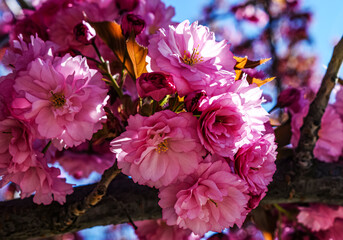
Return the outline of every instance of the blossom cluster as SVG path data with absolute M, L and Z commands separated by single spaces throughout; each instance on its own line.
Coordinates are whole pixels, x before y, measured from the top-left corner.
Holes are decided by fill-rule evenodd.
M 214 35 L 207 27 L 185 21 L 177 25 L 171 25 L 167 28 L 161 28 L 158 33 L 152 36 L 148 49 L 148 73 L 142 74 L 136 81 L 139 96 L 146 102 L 152 102 L 153 111 L 146 115 L 138 114 L 129 117 L 125 131 L 111 142 L 112 150 L 116 155 L 119 167 L 136 182 L 159 189 L 159 204 L 162 209 L 162 218 L 171 226 L 177 225 L 181 228 L 188 229 L 201 236 L 208 231 L 220 231 L 235 224 L 241 226 L 248 212 L 256 207 L 265 194 L 275 171 L 276 146 L 273 133 L 268 130 L 268 114 L 262 107 L 262 90 L 254 84 L 249 85 L 246 79 L 235 80 L 234 67 L 236 63 L 226 41 L 216 42 Z
M 163 219 L 137 225 L 150 225 L 158 231 L 137 230 L 141 239 L 183 239 L 197 239 L 209 231 L 221 232 L 225 228 L 242 225 L 248 213 L 257 206 L 266 193 L 275 171 L 276 147 L 274 135 L 269 123 L 269 116 L 262 106 L 264 100 L 261 89 L 244 74 L 238 78 L 235 71 L 236 61 L 227 41 L 216 41 L 214 33 L 207 27 L 186 20 L 180 23 L 171 22 L 175 9 L 166 6 L 159 0 L 105 0 L 101 1 L 85 0 L 47 0 L 33 2 L 36 10 L 24 10 L 21 17 L 10 31 L 11 44 L 3 59 L 3 64 L 12 72 L 0 78 L 0 161 L 1 187 L 10 182 L 15 183 L 23 198 L 35 193 L 33 200 L 37 203 L 49 204 L 54 200 L 64 204 L 67 194 L 72 193 L 72 186 L 60 177 L 60 170 L 51 164 L 56 163 L 75 178 L 87 178 L 93 170 L 101 173 L 107 168 L 115 164 L 136 183 L 158 188 Z M 149 52 L 143 62 L 144 70 L 138 74 L 136 65 L 134 74 L 125 62 L 130 56 L 124 56 L 123 62 L 120 54 L 96 26 L 105 22 L 114 24 L 121 23 L 121 33 L 111 32 L 106 35 L 117 34 L 114 39 L 124 39 L 124 44 L 135 38 L 135 46 Z

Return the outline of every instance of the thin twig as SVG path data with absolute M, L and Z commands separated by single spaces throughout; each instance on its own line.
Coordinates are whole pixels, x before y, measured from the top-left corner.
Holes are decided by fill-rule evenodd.
M 313 159 L 313 150 L 315 146 L 316 142 L 318 138 L 318 132 L 320 128 L 322 116 L 328 103 L 331 92 L 335 85 L 337 81 L 337 75 L 343 60 L 343 36 L 335 47 L 325 75 L 324 76 L 319 90 L 315 98 L 311 104 L 307 116 L 305 117 L 303 125 L 301 129 L 301 133 L 299 143 L 296 149 L 296 154 L 295 159 L 296 163 L 300 168 L 302 170 L 307 170 L 311 168 Z

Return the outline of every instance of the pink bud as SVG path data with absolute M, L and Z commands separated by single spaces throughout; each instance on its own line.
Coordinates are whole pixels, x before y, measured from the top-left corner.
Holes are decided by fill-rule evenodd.
M 187 111 L 190 112 L 198 111 L 200 106 L 205 102 L 208 102 L 206 101 L 208 98 L 206 93 L 203 89 L 202 91 L 199 91 L 193 92 L 185 97 L 185 106 Z
M 176 92 L 176 88 L 174 84 L 173 78 L 171 75 L 160 72 L 154 72 L 150 73 L 144 73 L 137 79 L 136 84 L 137 90 L 140 97 L 152 97 L 154 100 L 159 101 L 163 99 L 166 95 L 172 94 Z
M 116 0 L 116 4 L 118 8 L 119 8 L 121 12 L 128 12 L 132 11 L 138 6 L 139 2 L 139 0 Z
M 91 44 L 96 35 L 96 32 L 94 28 L 92 28 L 90 24 L 83 20 L 83 21 L 75 26 L 73 30 L 74 35 L 76 40 L 83 44 L 87 45 Z
M 134 32 L 135 36 L 139 35 L 141 33 L 145 26 L 145 22 L 140 16 L 128 13 L 130 14 L 123 15 L 122 22 L 121 26 L 123 34 L 127 39 L 130 36 L 131 32 Z
M 279 95 L 277 101 L 277 106 L 281 108 L 287 107 L 296 113 L 299 112 L 301 107 L 299 102 L 301 97 L 301 90 L 294 88 L 289 88 L 287 89 L 282 91 Z

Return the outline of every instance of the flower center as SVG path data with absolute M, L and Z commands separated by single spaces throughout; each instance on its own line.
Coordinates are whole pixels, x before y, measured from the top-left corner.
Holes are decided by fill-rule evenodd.
M 166 138 L 165 140 L 164 140 L 160 143 L 158 145 L 156 149 L 155 149 L 158 153 L 165 152 L 168 150 L 168 143 Z
M 184 55 L 182 59 L 184 63 L 189 65 L 191 66 L 199 62 L 201 62 L 203 61 L 203 57 L 199 56 L 199 50 L 198 52 L 199 44 L 197 47 L 193 49 L 192 54 L 189 54 L 185 49 L 184 54 Z
M 66 102 L 66 101 L 65 97 L 63 93 L 53 93 L 51 90 L 52 97 L 51 95 L 50 100 L 55 108 L 59 108 L 63 106 Z

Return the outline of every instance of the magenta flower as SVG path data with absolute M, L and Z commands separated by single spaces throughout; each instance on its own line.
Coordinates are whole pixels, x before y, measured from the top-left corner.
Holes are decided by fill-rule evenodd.
M 115 157 L 113 153 L 109 149 L 109 144 L 101 145 L 92 145 L 92 151 L 89 151 L 89 142 L 86 142 L 74 148 L 70 148 L 64 151 L 61 156 L 57 156 L 54 160 L 60 164 L 67 173 L 77 179 L 84 178 L 88 178 L 91 173 L 95 171 L 101 174 L 107 169 L 113 165 Z
M 149 117 L 144 117 L 140 115 L 131 116 L 128 120 L 128 125 L 125 132 L 111 142 L 113 152 L 117 154 L 118 165 L 124 174 L 131 176 L 134 181 L 140 184 L 145 184 L 149 186 L 159 187 L 168 185 L 183 177 L 195 171 L 205 152 L 198 138 L 195 127 L 197 123 L 197 119 L 190 113 L 183 113 L 177 114 L 168 110 L 164 110 L 156 113 Z
M 33 137 L 31 132 L 26 125 L 15 119 L 8 118 L 0 122 L 0 175 L 19 172 L 24 172 L 28 170 L 30 166 L 34 165 L 35 159 L 35 155 L 33 151 L 32 146 Z
M 305 226 L 313 231 L 327 230 L 328 229 L 332 227 L 336 218 L 343 218 L 343 207 L 337 206 L 333 206 L 322 204 L 312 204 L 308 207 L 298 207 L 300 211 L 297 217 L 298 222 L 299 222 Z
M 152 35 L 156 33 L 159 28 L 167 28 L 172 23 L 171 18 L 175 15 L 175 11 L 174 7 L 170 6 L 166 7 L 164 3 L 160 0 L 139 0 L 139 6 L 131 13 L 141 16 L 145 22 L 145 28 L 141 34 L 137 36 L 137 41 L 141 44 L 145 46 L 149 46 L 149 39 L 151 39 Z M 129 1 L 125 0 L 121 2 L 128 3 L 133 1 L 131 0 Z
M 267 134 L 262 137 L 254 142 L 250 144 L 245 145 L 239 149 L 235 156 L 234 161 L 235 170 L 238 175 L 245 181 L 246 181 L 249 188 L 248 190 L 253 199 L 249 203 L 249 208 L 255 208 L 264 195 L 267 190 L 267 186 L 272 180 L 273 175 L 276 170 L 275 162 L 277 153 L 276 150 L 277 147 L 274 141 L 274 134 Z
M 341 119 L 333 106 L 329 105 L 325 110 L 321 123 L 321 127 L 318 133 L 319 137 L 317 141 L 313 152 L 315 158 L 325 162 L 337 162 L 342 153 L 343 147 L 342 143 L 343 141 L 343 123 Z M 291 144 L 295 147 L 297 146 L 299 141 L 300 135 L 300 129 L 303 123 L 303 118 L 307 115 L 309 108 L 309 102 L 307 102 L 307 105 L 298 113 L 292 115 L 291 128 L 292 126 L 292 133 Z
M 26 70 L 29 63 L 33 61 L 38 58 L 45 60 L 53 58 L 53 54 L 55 54 L 58 49 L 58 46 L 52 42 L 48 41 L 44 41 L 38 37 L 31 36 L 30 43 L 25 42 L 20 34 L 19 39 L 13 41 L 12 45 L 6 53 L 3 59 L 3 64 L 8 67 L 12 68 L 16 71 L 22 70 Z
M 0 174 L 1 178 L 0 183 L 0 187 L 12 182 L 18 185 L 21 192 L 21 197 L 24 198 L 29 196 L 35 192 L 34 201 L 36 203 L 50 204 L 53 199 L 63 204 L 65 201 L 65 196 L 73 191 L 71 185 L 65 183 L 65 179 L 59 178 L 60 173 L 59 169 L 53 168 L 49 168 L 41 153 L 34 150 L 32 144 L 32 135 L 29 129 L 22 123 L 17 120 L 8 118 L 0 122 Z
M 72 193 L 73 191 L 72 185 L 66 183 L 64 178 L 59 178 L 60 173 L 59 169 L 53 167 L 49 168 L 42 158 L 43 156 L 37 153 L 37 158 L 36 165 L 30 167 L 27 171 L 10 174 L 4 176 L 0 183 L 0 186 L 4 186 L 6 184 L 10 181 L 18 185 L 21 191 L 21 198 L 29 197 L 33 193 L 35 193 L 33 200 L 35 203 L 39 204 L 43 203 L 45 205 L 51 204 L 53 200 L 57 201 L 62 205 L 66 200 L 66 195 Z
M 138 5 L 140 1 L 141 0 L 115 0 L 116 5 L 120 10 L 121 11 L 125 11 L 129 12 L 134 10 Z
M 76 41 L 86 45 L 91 44 L 94 39 L 96 35 L 96 31 L 95 30 L 90 24 L 83 20 L 82 22 L 78 24 L 74 27 L 73 31 Z
M 70 55 L 66 55 L 62 58 L 55 58 L 53 62 L 49 60 L 45 61 L 39 58 L 32 62 L 29 66 L 27 71 L 21 71 L 15 81 L 14 89 L 18 93 L 12 104 L 13 109 L 17 111 L 22 110 L 21 118 L 30 122 L 32 126 L 42 138 L 54 139 L 60 142 L 64 146 L 77 146 L 86 140 L 91 138 L 94 133 L 102 127 L 102 121 L 106 117 L 103 108 L 107 100 L 107 89 L 105 84 L 101 79 L 101 74 L 95 70 L 89 69 L 85 59 L 78 56 L 73 59 Z
M 247 187 L 236 175 L 232 174 L 229 165 L 223 161 L 217 161 L 213 163 L 201 163 L 197 169 L 196 172 L 187 177 L 184 181 L 161 188 L 159 195 L 160 200 L 159 203 L 162 209 L 162 218 L 166 221 L 168 225 L 177 225 L 184 229 L 189 228 L 196 234 L 201 236 L 209 231 L 221 232 L 225 228 L 232 227 L 234 224 L 241 225 L 245 218 L 247 213 L 245 209 L 248 199 L 246 193 Z
M 157 219 L 159 220 L 150 220 L 136 221 L 135 224 L 137 228 L 135 232 L 139 238 L 141 240 L 190 240 L 190 239 L 194 240 L 198 240 L 201 238 L 191 238 L 192 232 L 188 229 L 182 229 L 180 228 L 176 225 L 172 226 L 168 226 L 162 219 Z
M 240 147 L 251 142 L 260 137 L 265 128 L 264 123 L 268 121 L 268 114 L 261 105 L 263 101 L 261 97 L 262 93 L 261 89 L 254 85 L 249 85 L 245 80 L 237 81 L 231 84 L 224 81 L 227 79 L 223 79 L 222 83 L 206 88 L 206 92 L 213 96 L 209 98 L 208 103 L 203 103 L 199 110 L 203 111 L 199 120 L 198 130 L 199 138 L 206 149 L 212 153 L 215 153 L 224 157 L 233 157 Z
M 123 34 L 127 40 L 130 35 L 132 31 L 135 36 L 136 36 L 140 34 L 143 30 L 145 26 L 145 22 L 140 16 L 132 14 L 131 15 L 130 13 L 123 16 L 121 26 Z
M 212 79 L 218 72 L 227 73 L 227 71 L 232 71 L 236 62 L 233 58 L 233 56 L 226 41 L 216 42 L 214 35 L 207 27 L 200 25 L 196 22 L 191 24 L 186 20 L 175 27 L 170 25 L 168 29 L 160 29 L 158 33 L 151 38 L 149 47 L 150 67 L 152 71 L 161 71 L 173 75 L 174 80 L 178 93 L 183 96 L 198 90 L 202 90 L 211 83 Z
M 154 100 L 159 101 L 163 99 L 166 95 L 170 95 L 175 93 L 176 91 L 172 76 L 168 74 L 166 74 L 159 72 L 154 72 L 150 73 L 143 73 L 136 81 L 136 85 L 138 93 L 140 97 L 152 97 Z

